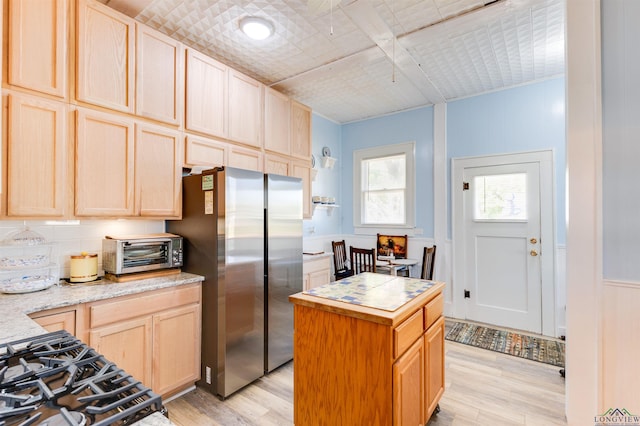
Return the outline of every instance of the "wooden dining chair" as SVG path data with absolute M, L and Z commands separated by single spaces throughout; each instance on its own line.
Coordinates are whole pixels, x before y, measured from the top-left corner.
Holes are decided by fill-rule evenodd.
M 422 266 L 421 279 L 428 280 L 432 280 L 433 276 L 435 260 L 436 250 L 436 246 L 434 245 L 431 247 L 424 247 L 423 257 L 422 262 Z
M 354 275 L 354 270 L 350 267 L 347 255 L 345 240 L 340 241 L 332 241 L 332 246 L 334 266 L 335 276 L 335 281 Z
M 376 248 L 369 249 L 357 248 L 350 246 L 350 254 L 351 266 L 355 274 L 358 274 L 362 272 L 376 272 Z

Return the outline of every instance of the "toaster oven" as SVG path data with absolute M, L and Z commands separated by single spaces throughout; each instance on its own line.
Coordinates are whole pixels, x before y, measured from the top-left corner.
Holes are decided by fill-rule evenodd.
M 106 273 L 117 275 L 139 272 L 181 267 L 183 263 L 183 238 L 177 235 L 164 233 L 163 234 L 141 235 L 122 237 L 114 237 L 108 236 L 103 239 L 103 268 Z

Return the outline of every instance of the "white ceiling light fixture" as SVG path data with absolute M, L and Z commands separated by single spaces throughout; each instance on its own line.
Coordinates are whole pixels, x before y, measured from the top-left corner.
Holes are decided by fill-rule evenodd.
M 246 35 L 252 39 L 257 40 L 262 40 L 266 39 L 271 36 L 274 32 L 274 28 L 273 24 L 269 21 L 263 18 L 250 16 L 251 17 L 245 17 L 240 20 L 240 28 Z

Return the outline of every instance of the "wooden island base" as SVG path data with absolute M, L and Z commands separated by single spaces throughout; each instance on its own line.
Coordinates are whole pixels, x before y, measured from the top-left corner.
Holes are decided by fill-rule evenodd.
M 432 287 L 393 311 L 382 310 L 301 293 L 290 297 L 294 306 L 294 423 L 299 426 L 316 425 L 414 425 L 425 424 L 435 410 L 444 390 L 444 329 L 442 283 L 433 283 Z M 353 278 L 354 284 L 377 274 L 362 274 Z M 408 279 L 392 277 L 396 284 Z

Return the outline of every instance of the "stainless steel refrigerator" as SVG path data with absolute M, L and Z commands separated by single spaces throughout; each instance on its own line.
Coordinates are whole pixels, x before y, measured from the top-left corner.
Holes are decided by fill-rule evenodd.
M 291 345 L 292 337 L 283 332 L 269 333 L 267 327 L 289 317 L 287 313 L 277 313 L 286 307 L 281 305 L 282 295 L 272 298 L 272 292 L 264 284 L 269 282 L 269 276 L 282 277 L 287 276 L 290 282 L 297 281 L 297 272 L 292 271 L 299 267 L 302 281 L 300 253 L 297 267 L 295 261 L 285 261 L 282 254 L 276 256 L 275 265 L 287 266 L 289 272 L 281 272 L 279 268 L 269 266 L 269 250 L 283 254 L 292 243 L 277 238 L 272 245 L 266 236 L 270 215 L 266 208 L 271 200 L 280 199 L 284 203 L 290 196 L 273 189 L 266 190 L 268 179 L 260 172 L 225 167 L 206 171 L 202 175 L 184 176 L 183 181 L 182 220 L 166 222 L 167 231 L 184 236 L 184 271 L 204 276 L 202 304 L 202 328 L 201 377 L 198 385 L 219 396 L 225 398 L 263 375 L 270 355 L 269 347 L 286 347 Z M 271 340 L 277 336 L 282 342 L 271 344 Z M 276 288 L 284 286 L 283 281 L 278 278 Z M 301 214 L 299 231 L 301 253 Z M 270 320 L 269 311 L 278 317 Z M 290 225 L 293 229 L 299 225 Z M 274 221 L 280 223 L 285 219 Z

